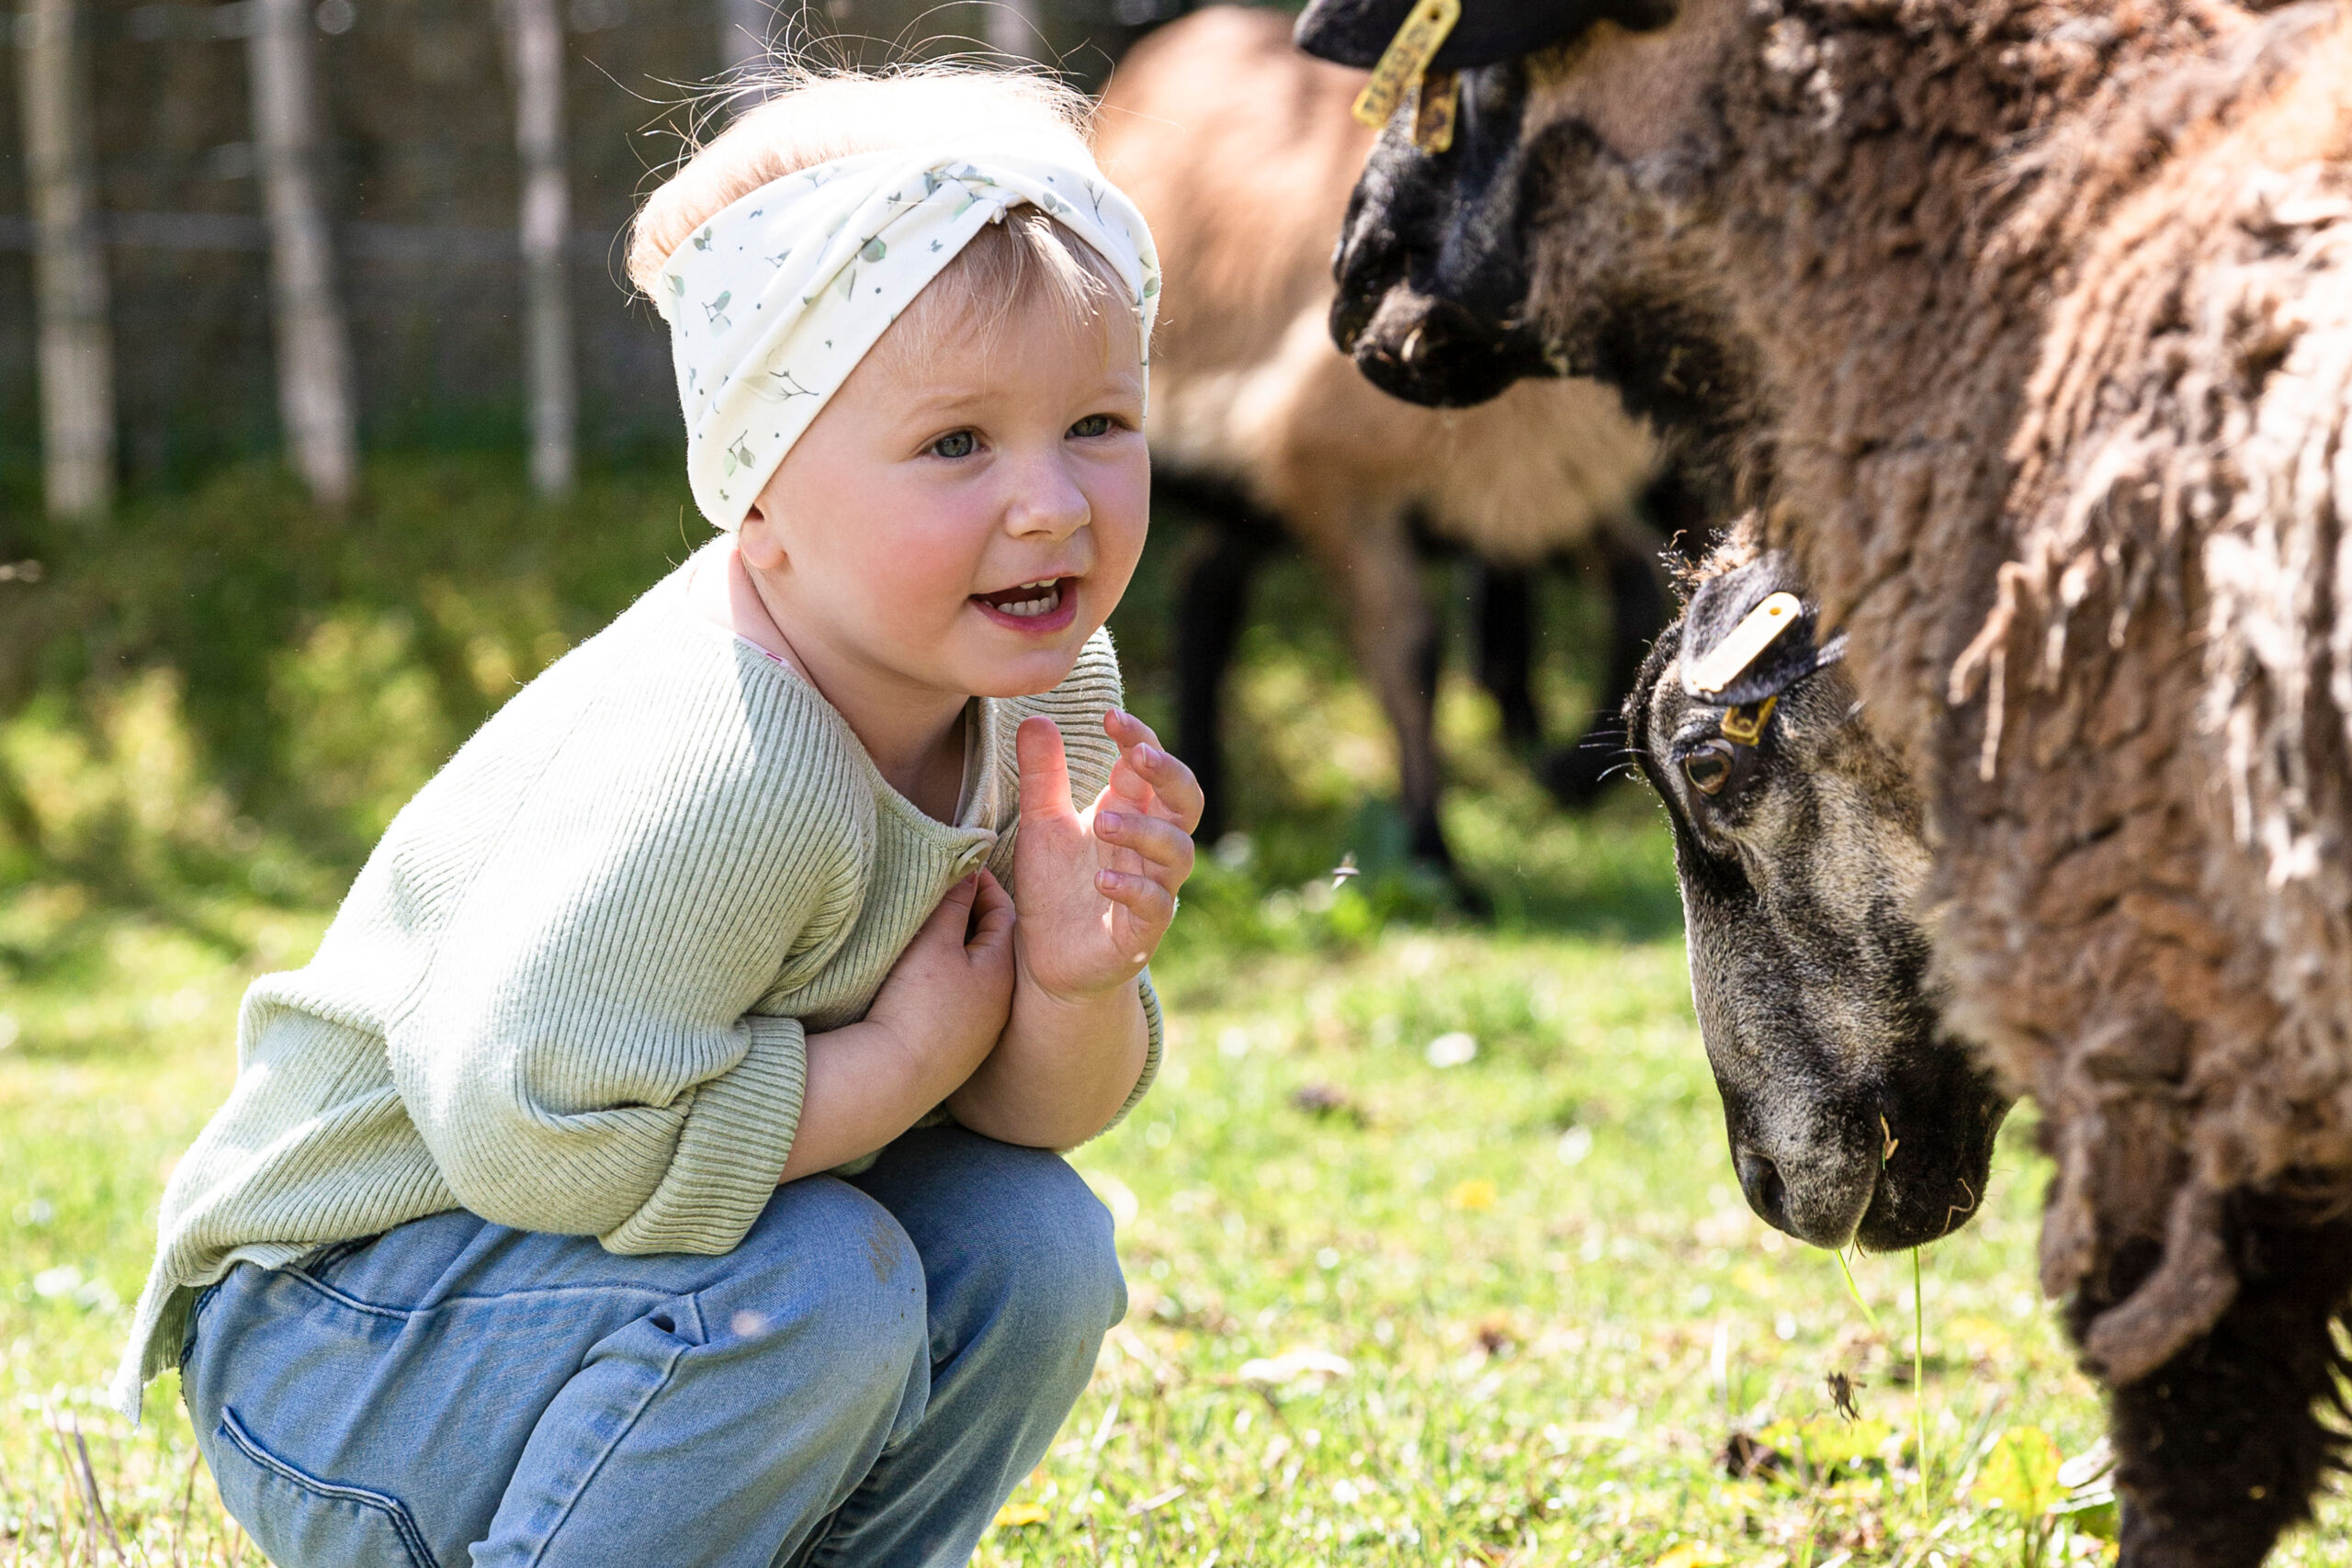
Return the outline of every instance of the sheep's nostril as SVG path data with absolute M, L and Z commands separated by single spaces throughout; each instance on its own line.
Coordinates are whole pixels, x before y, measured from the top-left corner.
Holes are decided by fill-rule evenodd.
M 1774 1162 L 1747 1147 L 1736 1151 L 1736 1166 L 1744 1193 L 1752 1210 L 1772 1226 L 1786 1233 L 1789 1229 L 1786 1184 Z

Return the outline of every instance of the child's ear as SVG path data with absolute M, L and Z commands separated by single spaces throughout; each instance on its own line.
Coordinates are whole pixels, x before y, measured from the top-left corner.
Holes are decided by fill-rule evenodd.
M 738 549 L 746 564 L 753 570 L 764 571 L 774 570 L 784 565 L 786 558 L 781 539 L 762 505 L 755 502 L 737 530 Z

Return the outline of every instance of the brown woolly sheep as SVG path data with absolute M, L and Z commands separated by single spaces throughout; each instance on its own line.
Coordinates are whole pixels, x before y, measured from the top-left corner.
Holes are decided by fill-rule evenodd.
M 1592 724 L 1611 743 L 1573 747 L 1541 766 L 1564 802 L 1590 794 L 1614 756 L 1619 705 L 1668 608 L 1655 562 L 1659 540 L 1634 510 L 1657 467 L 1652 444 L 1609 391 L 1589 381 L 1530 383 L 1472 412 L 1439 414 L 1374 391 L 1333 348 L 1324 324 L 1334 291 L 1329 260 L 1352 182 L 1374 137 L 1347 115 L 1364 75 L 1298 55 L 1280 13 L 1216 6 L 1156 30 L 1127 53 L 1106 87 L 1096 121 L 1097 156 L 1151 220 L 1170 285 L 1154 346 L 1150 429 L 1157 486 L 1214 522 L 1189 568 L 1179 623 L 1180 744 L 1200 772 L 1214 808 L 1223 796 L 1217 698 L 1252 567 L 1287 534 L 1304 547 L 1339 592 L 1352 648 L 1396 734 L 1400 793 L 1414 856 L 1450 865 L 1437 815 L 1442 784 L 1431 708 L 1437 629 L 1415 547 L 1418 529 L 1498 569 L 1504 594 L 1522 593 L 1526 572 L 1566 552 L 1598 558 L 1610 577 L 1617 649 Z M 1511 739 L 1532 743 L 1540 726 L 1526 682 L 1527 606 L 1510 601 L 1481 605 L 1482 674 L 1501 703 Z
M 1463 127 L 1450 153 L 1423 154 L 1392 127 L 1361 184 L 1342 254 L 1341 340 L 1390 387 L 1446 401 L 1450 367 L 1405 366 L 1399 336 L 1430 299 L 1486 318 L 1496 353 L 1524 358 L 1520 338 L 1709 432 L 1753 492 L 1782 503 L 1767 533 L 1849 642 L 1844 670 L 1924 799 L 1935 947 L 1955 1024 L 2039 1102 L 2057 1173 L 2044 1224 L 2041 1277 L 2110 1394 L 2132 1567 L 2252 1564 L 2299 1517 L 2337 1438 L 2322 1418 L 2341 1398 L 2335 1330 L 2352 1298 L 2352 10 L 2328 0 L 1690 0 L 1597 25 L 1589 0 L 1468 0 L 1484 58 L 1460 58 Z M 1301 39 L 1347 60 L 1378 51 L 1404 9 L 1377 0 L 1316 0 Z

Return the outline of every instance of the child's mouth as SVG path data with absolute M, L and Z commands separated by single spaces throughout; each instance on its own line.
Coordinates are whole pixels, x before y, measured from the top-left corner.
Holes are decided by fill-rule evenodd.
M 996 623 L 1026 632 L 1043 633 L 1061 630 L 1071 623 L 1076 609 L 1075 577 L 1039 580 L 988 593 L 971 595 L 972 601 Z

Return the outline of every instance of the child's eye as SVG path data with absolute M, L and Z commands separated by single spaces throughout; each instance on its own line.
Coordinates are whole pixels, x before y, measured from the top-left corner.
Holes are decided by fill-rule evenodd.
M 1082 438 L 1101 436 L 1111 433 L 1114 425 L 1111 415 L 1099 413 L 1087 416 L 1075 423 L 1069 429 L 1069 435 Z
M 948 458 L 958 458 L 971 455 L 977 449 L 977 438 L 970 431 L 956 431 L 939 437 L 931 444 L 929 451 L 933 455 Z

